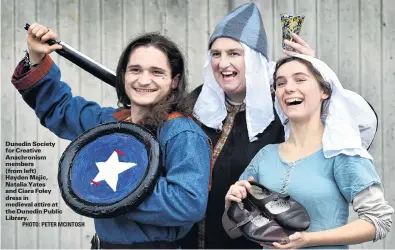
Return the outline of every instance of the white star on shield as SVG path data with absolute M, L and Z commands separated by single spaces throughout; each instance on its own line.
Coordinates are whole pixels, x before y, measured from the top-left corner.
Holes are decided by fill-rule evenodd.
M 118 155 L 116 151 L 115 150 L 109 158 L 108 158 L 106 162 L 96 162 L 96 165 L 99 171 L 99 172 L 96 176 L 91 183 L 92 184 L 97 183 L 103 180 L 105 180 L 114 192 L 116 192 L 118 177 L 118 175 L 128 169 L 137 165 L 136 163 L 128 162 L 119 162 Z

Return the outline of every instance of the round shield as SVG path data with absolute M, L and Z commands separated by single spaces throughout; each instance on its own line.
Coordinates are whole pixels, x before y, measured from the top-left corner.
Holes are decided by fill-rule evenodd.
M 59 163 L 58 182 L 62 196 L 67 205 L 80 215 L 96 218 L 107 218 L 119 216 L 138 206 L 152 191 L 160 174 L 159 168 L 160 164 L 160 149 L 158 141 L 154 135 L 139 125 L 123 122 L 110 122 L 95 127 L 87 131 L 72 141 L 63 154 Z

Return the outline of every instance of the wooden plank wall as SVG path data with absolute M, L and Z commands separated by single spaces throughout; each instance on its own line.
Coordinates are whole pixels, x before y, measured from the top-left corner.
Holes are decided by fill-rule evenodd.
M 158 31 L 171 37 L 180 45 L 187 59 L 190 84 L 189 90 L 203 83 L 202 70 L 207 53 L 207 40 L 219 20 L 235 7 L 250 1 L 246 0 L 32 0 L 1 0 L 1 7 L 1 142 L 1 151 L 3 156 L 5 141 L 17 142 L 30 141 L 50 141 L 56 143 L 55 149 L 42 147 L 47 158 L 45 162 L 36 161 L 37 171 L 48 176 L 47 186 L 54 191 L 49 195 L 28 195 L 31 201 L 59 202 L 59 207 L 64 212 L 59 215 L 29 215 L 29 221 L 84 221 L 87 225 L 82 228 L 27 228 L 18 223 L 4 220 L 4 205 L 2 205 L 1 248 L 89 248 L 89 242 L 94 230 L 92 220 L 73 213 L 63 202 L 58 190 L 56 175 L 58 159 L 69 142 L 57 138 L 40 125 L 33 112 L 25 103 L 9 82 L 15 66 L 23 56 L 26 45 L 26 34 L 23 27 L 26 22 L 40 22 L 57 31 L 59 38 L 115 71 L 119 55 L 130 38 L 142 32 Z M 317 56 L 326 62 L 336 71 L 344 86 L 361 94 L 373 105 L 379 117 L 379 126 L 377 136 L 370 150 L 375 159 L 376 168 L 383 181 L 386 197 L 390 204 L 395 207 L 395 184 L 394 180 L 395 144 L 395 70 L 394 62 L 395 52 L 395 1 L 383 0 L 252 0 L 260 9 L 269 41 L 269 53 L 273 60 L 283 57 L 281 46 L 280 13 L 299 13 L 307 16 L 300 35 L 316 50 Z M 75 95 L 81 95 L 90 100 L 98 102 L 104 106 L 116 106 L 116 95 L 113 89 L 54 53 L 52 57 L 62 70 L 62 79 L 70 84 Z M 374 249 L 393 248 L 395 244 L 395 230 L 383 241 L 358 245 L 351 248 Z M 4 156 L 1 159 L 2 171 L 1 177 L 4 181 Z M 4 203 L 4 192 L 2 192 L 2 203 Z M 352 213 L 351 220 L 357 216 Z

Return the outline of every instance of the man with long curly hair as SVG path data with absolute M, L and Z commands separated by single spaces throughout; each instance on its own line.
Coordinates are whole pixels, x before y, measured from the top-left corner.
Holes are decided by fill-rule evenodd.
M 210 147 L 207 137 L 198 125 L 187 117 L 192 115 L 193 107 L 185 101 L 186 91 L 185 63 L 181 52 L 170 39 L 155 33 L 144 34 L 129 43 L 121 55 L 117 69 L 116 87 L 119 109 L 107 107 L 102 109 L 96 102 L 87 101 L 81 97 L 73 97 L 70 87 L 60 80 L 60 71 L 48 54 L 62 47 L 57 44 L 50 46 L 45 43 L 51 39 L 56 40 L 56 33 L 39 24 L 32 24 L 28 31 L 28 54 L 17 66 L 12 81 L 30 107 L 34 109 L 42 124 L 61 138 L 72 140 L 88 129 L 106 122 L 120 120 L 139 124 L 157 134 L 162 153 L 160 161 L 163 165 L 164 172 L 156 184 L 153 193 L 134 210 L 120 217 L 105 219 L 95 219 L 96 238 L 92 242 L 92 248 L 179 248 L 178 240 L 184 236 L 194 223 L 202 219 L 206 210 L 208 191 L 210 160 Z

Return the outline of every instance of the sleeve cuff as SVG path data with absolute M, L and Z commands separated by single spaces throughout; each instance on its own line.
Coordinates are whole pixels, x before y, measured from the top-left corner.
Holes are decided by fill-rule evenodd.
M 27 89 L 31 87 L 37 83 L 46 75 L 47 75 L 51 68 L 53 62 L 50 56 L 46 55 L 40 64 L 36 67 L 29 69 L 26 72 L 26 68 L 24 64 L 24 60 L 21 61 L 17 66 L 12 77 L 12 82 L 14 85 L 16 89 L 21 90 Z
M 384 239 L 391 229 L 391 226 L 392 222 L 390 217 L 389 220 L 377 218 L 373 216 L 365 214 L 358 217 L 361 217 L 359 218 L 366 221 L 374 225 L 376 231 L 374 240 L 372 241 L 374 242 Z

